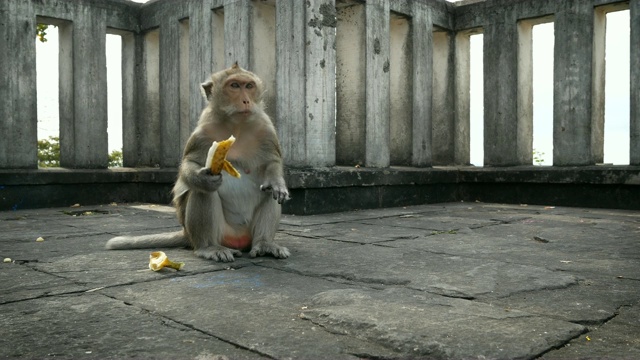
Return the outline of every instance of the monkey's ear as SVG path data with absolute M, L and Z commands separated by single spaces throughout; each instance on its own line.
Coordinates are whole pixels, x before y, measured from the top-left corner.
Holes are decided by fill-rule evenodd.
M 213 83 L 212 81 L 208 81 L 206 82 L 201 84 L 201 92 L 204 98 L 208 101 L 210 101 L 211 100 L 213 87 Z

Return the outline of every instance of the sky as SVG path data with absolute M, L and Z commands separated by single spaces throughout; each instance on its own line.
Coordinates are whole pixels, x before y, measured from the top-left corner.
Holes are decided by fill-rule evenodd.
M 619 165 L 629 164 L 629 68 L 629 10 L 607 13 L 605 128 L 604 162 Z M 533 31 L 534 81 L 534 147 L 537 157 L 544 159 L 539 165 L 552 165 L 553 143 L 552 135 L 553 101 L 553 22 L 534 26 Z M 57 28 L 51 26 L 47 32 L 48 41 L 44 44 L 36 40 L 38 96 L 38 139 L 59 135 L 58 94 L 58 45 Z M 106 41 L 108 94 L 108 115 L 109 151 L 121 149 L 122 145 L 121 59 L 120 37 L 116 35 L 107 35 Z M 483 123 L 482 34 L 471 36 L 471 150 L 470 163 L 478 166 L 483 166 Z M 146 2 L 146 0 L 133 0 L 139 2 Z

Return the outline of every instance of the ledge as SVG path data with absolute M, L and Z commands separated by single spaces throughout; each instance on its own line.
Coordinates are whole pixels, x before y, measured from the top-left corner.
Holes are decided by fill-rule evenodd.
M 393 167 L 381 169 L 342 167 L 303 169 L 297 168 L 286 169 L 286 177 L 293 199 L 285 204 L 283 212 L 295 214 L 323 213 L 348 210 L 458 201 L 474 201 L 633 209 L 640 209 L 640 202 L 631 199 L 640 199 L 640 166 L 621 166 L 601 165 L 582 167 L 552 167 L 530 166 L 502 167 L 441 167 L 425 168 Z M 124 168 L 97 170 L 52 168 L 25 170 L 0 170 L 0 210 L 68 206 L 78 203 L 85 205 L 119 202 L 139 202 L 170 203 L 170 192 L 177 174 L 177 169 L 137 168 Z

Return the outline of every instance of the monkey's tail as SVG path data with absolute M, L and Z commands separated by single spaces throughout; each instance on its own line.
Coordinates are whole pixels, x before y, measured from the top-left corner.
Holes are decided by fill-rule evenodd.
M 105 248 L 110 250 L 131 249 L 159 248 L 168 247 L 180 247 L 190 245 L 185 235 L 183 230 L 175 232 L 137 236 L 121 236 L 115 237 L 107 241 Z

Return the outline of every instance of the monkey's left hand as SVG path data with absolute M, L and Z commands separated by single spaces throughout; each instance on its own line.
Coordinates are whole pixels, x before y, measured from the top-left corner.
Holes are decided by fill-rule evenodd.
M 274 184 L 268 181 L 260 186 L 260 189 L 265 192 L 271 192 L 274 200 L 281 204 L 285 201 L 290 199 L 288 190 L 284 184 L 278 183 Z

